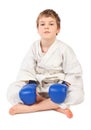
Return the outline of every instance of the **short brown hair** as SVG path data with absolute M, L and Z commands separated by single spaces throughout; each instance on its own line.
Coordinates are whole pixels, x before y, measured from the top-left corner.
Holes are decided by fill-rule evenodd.
M 47 9 L 43 11 L 42 11 L 37 18 L 36 23 L 38 28 L 39 22 L 39 20 L 42 16 L 55 18 L 57 25 L 58 28 L 60 28 L 60 22 L 61 20 L 57 13 L 53 10 L 51 9 Z

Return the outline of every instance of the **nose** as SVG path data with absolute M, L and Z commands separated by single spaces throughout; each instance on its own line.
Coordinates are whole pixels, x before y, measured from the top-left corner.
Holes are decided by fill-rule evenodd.
M 48 29 L 49 27 L 49 25 L 47 23 L 45 26 L 45 29 Z

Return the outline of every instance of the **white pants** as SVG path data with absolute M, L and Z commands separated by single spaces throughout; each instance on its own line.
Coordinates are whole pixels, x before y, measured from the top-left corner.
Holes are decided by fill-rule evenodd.
M 78 86 L 69 86 L 68 89 L 68 93 L 66 98 L 64 102 L 60 104 L 58 104 L 60 107 L 64 109 L 70 107 L 70 105 L 74 105 L 78 104 L 82 102 L 84 98 L 84 93 L 82 88 Z M 16 82 L 12 84 L 11 84 L 8 89 L 7 94 L 7 98 L 10 103 L 14 105 L 14 104 L 21 103 L 22 103 L 22 102 L 19 97 L 19 92 L 22 87 L 27 83 L 24 82 Z M 44 88 L 43 89 L 44 91 Z

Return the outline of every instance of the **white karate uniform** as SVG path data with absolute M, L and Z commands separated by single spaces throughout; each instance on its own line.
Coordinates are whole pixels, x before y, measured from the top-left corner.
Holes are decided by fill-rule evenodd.
M 13 104 L 15 104 L 21 102 L 22 102 L 19 97 L 19 95 L 18 95 L 20 90 L 24 85 L 28 83 L 29 80 L 34 80 L 39 82 L 39 84 L 37 87 L 37 91 L 40 92 L 48 92 L 50 85 L 54 83 L 59 82 L 61 83 L 63 80 L 71 84 L 69 88 L 68 86 L 68 92 L 66 100 L 63 103 L 59 104 L 60 107 L 65 108 L 70 107 L 68 106 L 78 104 L 82 102 L 84 98 L 83 84 L 82 77 L 82 73 L 81 66 L 75 55 L 73 51 L 68 45 L 57 39 L 55 41 L 50 47 L 46 53 L 43 53 L 41 50 L 40 44 L 40 40 L 34 42 L 28 52 L 23 61 L 17 77 L 17 80 L 9 86 L 8 90 L 7 95 L 8 100 Z

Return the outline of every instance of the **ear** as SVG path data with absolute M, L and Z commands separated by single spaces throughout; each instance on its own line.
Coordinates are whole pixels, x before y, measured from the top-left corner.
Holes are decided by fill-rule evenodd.
M 56 35 L 58 35 L 59 31 L 60 33 L 60 28 L 58 28 L 57 31 Z

